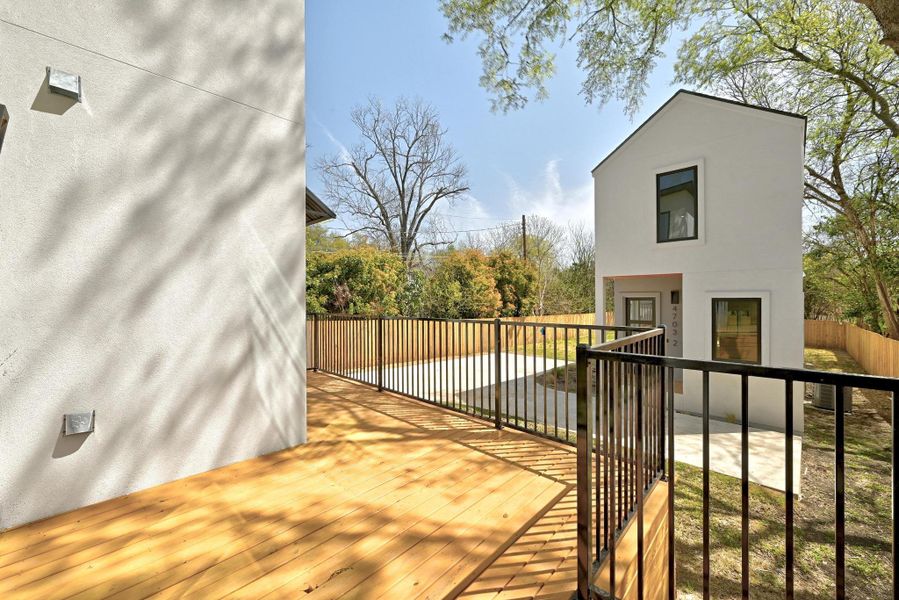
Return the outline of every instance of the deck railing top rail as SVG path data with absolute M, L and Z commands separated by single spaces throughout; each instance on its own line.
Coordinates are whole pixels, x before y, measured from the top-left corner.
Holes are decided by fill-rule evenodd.
M 773 367 L 751 364 L 721 361 L 689 359 L 675 357 L 611 351 L 631 338 L 624 338 L 599 346 L 595 346 L 586 350 L 588 358 L 689 370 L 738 375 L 745 375 L 750 377 L 832 385 L 839 385 L 884 391 L 899 391 L 899 379 L 872 375 L 848 373 L 784 367 Z

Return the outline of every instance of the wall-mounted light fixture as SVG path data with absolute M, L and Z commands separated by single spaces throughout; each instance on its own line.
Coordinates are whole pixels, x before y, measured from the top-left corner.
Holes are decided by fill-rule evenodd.
M 4 138 L 9 120 L 9 114 L 7 110 L 5 105 L 0 104 L 0 151 L 2 148 Z
M 82 93 L 81 76 L 65 72 L 51 67 L 47 67 L 48 81 L 48 86 L 51 93 L 58 94 L 72 98 L 79 102 L 82 100 Z
M 95 411 L 89 411 L 91 412 L 69 413 L 64 415 L 64 436 L 89 433 L 94 432 Z

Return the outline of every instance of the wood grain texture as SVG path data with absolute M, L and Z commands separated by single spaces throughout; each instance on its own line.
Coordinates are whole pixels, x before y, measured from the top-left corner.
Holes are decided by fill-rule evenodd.
M 570 594 L 573 589 L 573 496 L 574 454 L 569 448 L 514 431 L 496 431 L 490 424 L 335 378 L 308 373 L 309 443 L 59 515 L 0 534 L 0 598 L 268 597 L 273 598 L 439 598 L 459 595 L 499 568 L 509 570 L 509 584 L 545 587 Z

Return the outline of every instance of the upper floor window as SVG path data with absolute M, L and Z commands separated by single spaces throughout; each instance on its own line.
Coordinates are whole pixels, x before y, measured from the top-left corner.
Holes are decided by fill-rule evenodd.
M 663 242 L 697 239 L 698 204 L 697 183 L 697 166 L 658 174 L 656 178 L 657 196 L 657 242 Z
M 712 359 L 716 360 L 751 363 L 757 364 L 761 363 L 761 298 L 713 298 L 712 303 Z

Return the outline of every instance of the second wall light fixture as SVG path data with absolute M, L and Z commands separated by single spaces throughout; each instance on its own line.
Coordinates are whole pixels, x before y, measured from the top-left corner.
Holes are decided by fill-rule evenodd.
M 51 93 L 57 94 L 69 97 L 79 102 L 82 100 L 82 84 L 80 76 L 47 66 L 48 87 Z

